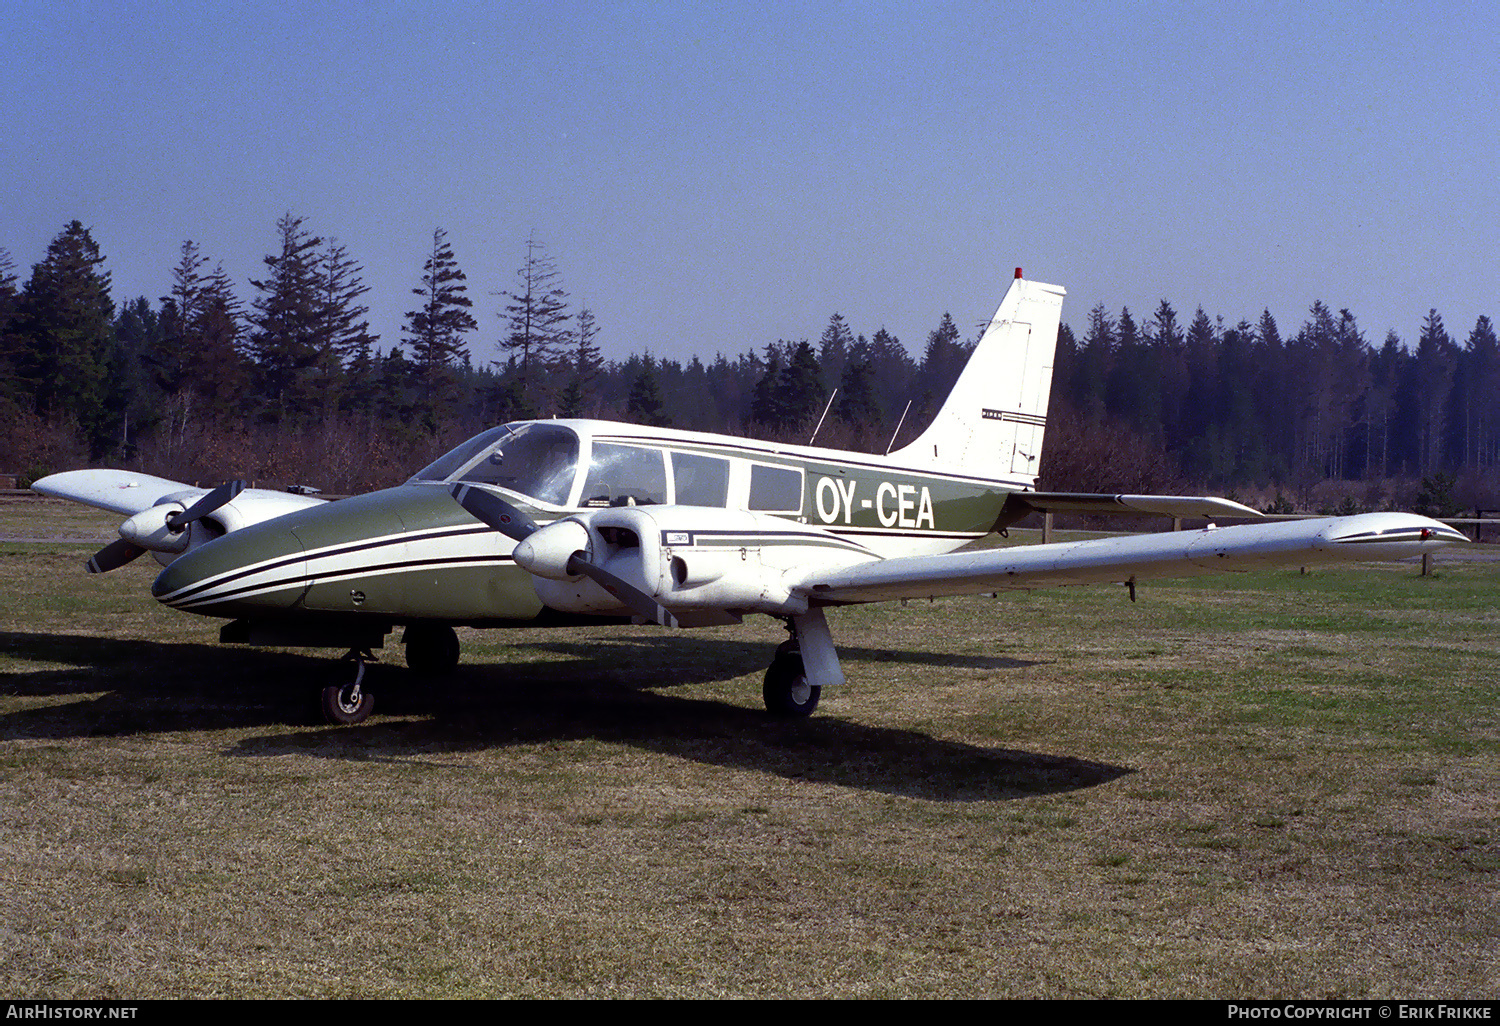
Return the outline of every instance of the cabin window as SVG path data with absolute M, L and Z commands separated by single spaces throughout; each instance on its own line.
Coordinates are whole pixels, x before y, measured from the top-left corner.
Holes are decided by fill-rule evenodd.
M 580 503 L 585 507 L 598 507 L 634 504 L 666 503 L 667 495 L 664 454 L 659 450 L 607 443 L 595 442 L 592 448 L 592 458 Z
M 494 485 L 552 505 L 565 505 L 577 471 L 579 440 L 573 431 L 556 425 L 523 423 L 492 429 L 461 445 L 420 472 L 411 480 L 436 481 L 458 481 Z
M 729 479 L 729 462 L 725 459 L 686 453 L 674 452 L 671 457 L 675 488 L 675 502 L 680 505 L 686 505 L 723 508 L 727 506 Z
M 803 476 L 801 471 L 790 468 L 753 464 L 751 468 L 749 509 L 770 512 L 800 512 L 802 508 L 802 486 Z
M 514 425 L 506 425 L 485 431 L 451 450 L 415 474 L 409 481 L 444 481 L 472 462 L 483 452 L 491 448 L 497 440 L 515 430 Z

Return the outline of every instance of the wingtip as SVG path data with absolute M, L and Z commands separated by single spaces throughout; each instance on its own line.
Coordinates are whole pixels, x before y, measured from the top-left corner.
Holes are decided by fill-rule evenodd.
M 1415 514 L 1391 513 L 1371 513 L 1339 518 L 1331 522 L 1325 536 L 1330 544 L 1343 548 L 1369 550 L 1373 558 L 1384 558 L 1378 552 L 1387 556 L 1416 555 L 1434 551 L 1453 544 L 1469 544 L 1469 539 L 1461 531 L 1433 519 Z

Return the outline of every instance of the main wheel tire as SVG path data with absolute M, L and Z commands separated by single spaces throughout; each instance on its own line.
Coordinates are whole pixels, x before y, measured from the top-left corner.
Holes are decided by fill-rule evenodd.
M 355 725 L 367 719 L 373 710 L 374 694 L 360 682 L 355 681 L 342 685 L 334 685 L 323 688 L 321 695 L 321 706 L 323 714 L 328 722 L 340 725 Z
M 403 635 L 406 662 L 409 668 L 419 674 L 427 676 L 440 676 L 452 672 L 459 662 L 460 646 L 456 633 L 453 628 L 444 624 L 425 624 L 419 623 L 408 626 Z
M 805 717 L 811 715 L 818 705 L 822 688 L 808 683 L 802 658 L 794 643 L 788 642 L 780 647 L 764 678 L 763 697 L 767 709 L 772 715 L 784 717 Z

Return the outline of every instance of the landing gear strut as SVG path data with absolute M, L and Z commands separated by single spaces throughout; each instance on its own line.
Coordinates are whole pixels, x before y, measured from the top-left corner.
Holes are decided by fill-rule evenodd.
M 323 689 L 321 695 L 321 708 L 326 719 L 333 724 L 352 725 L 365 721 L 372 712 L 374 703 L 374 695 L 363 686 L 367 662 L 374 662 L 376 657 L 367 649 L 351 649 L 342 659 L 346 662 L 352 661 L 357 665 L 353 682 L 340 685 L 331 685 Z

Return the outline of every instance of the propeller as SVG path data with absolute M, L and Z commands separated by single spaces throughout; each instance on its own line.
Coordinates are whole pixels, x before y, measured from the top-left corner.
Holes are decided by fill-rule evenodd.
M 144 554 L 148 550 L 122 538 L 108 544 L 92 556 L 86 564 L 86 571 L 91 574 L 104 573 L 124 565 Z
M 172 533 L 179 533 L 190 524 L 216 510 L 237 496 L 245 487 L 245 482 L 241 480 L 231 480 L 210 491 L 181 513 L 169 513 L 166 518 L 166 526 Z
M 449 491 L 462 507 L 474 517 L 498 532 L 516 541 L 522 541 L 538 529 L 538 525 L 516 507 L 491 492 L 460 483 L 450 487 Z
M 85 565 L 88 573 L 104 573 L 124 565 L 153 549 L 165 552 L 182 553 L 188 544 L 187 540 L 178 538 L 191 524 L 213 512 L 237 496 L 245 487 L 245 481 L 233 480 L 224 483 L 201 497 L 185 510 L 171 510 L 162 518 L 156 506 L 127 519 L 120 527 L 121 538 L 109 544 L 94 554 Z M 164 525 L 166 534 L 161 534 Z
M 467 512 L 496 531 L 518 542 L 524 542 L 540 531 L 567 532 L 562 538 L 571 540 L 579 529 L 575 521 L 564 521 L 542 528 L 515 506 L 486 490 L 459 483 L 450 487 L 450 493 Z M 591 562 L 581 548 L 566 559 L 565 574 L 570 577 L 587 576 L 639 616 L 664 626 L 675 627 L 679 625 L 676 617 L 653 597 L 614 574 Z M 548 560 L 550 546 L 533 543 L 516 548 L 517 562 L 530 571 L 542 562 L 561 563 L 561 550 Z M 551 577 L 555 571 L 542 574 Z

